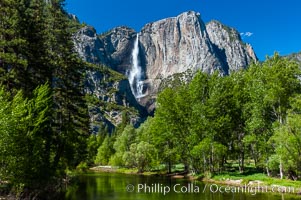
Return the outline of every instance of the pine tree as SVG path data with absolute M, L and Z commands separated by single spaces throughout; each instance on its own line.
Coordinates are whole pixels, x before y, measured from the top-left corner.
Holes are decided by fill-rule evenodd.
M 73 29 L 67 14 L 63 8 L 64 1 L 58 0 L 47 1 L 33 0 L 2 0 L 0 4 L 0 82 L 7 90 L 20 92 L 10 92 L 16 96 L 2 95 L 0 103 L 19 114 L 12 116 L 4 110 L 0 110 L 0 115 L 9 117 L 10 121 L 0 121 L 2 130 L 0 138 L 1 147 L 0 158 L 2 172 L 11 172 L 4 177 L 12 179 L 15 186 L 22 185 L 28 189 L 37 186 L 43 181 L 47 183 L 52 177 L 62 175 L 57 172 L 64 172 L 67 167 L 74 167 L 85 159 L 86 153 L 86 141 L 89 131 L 89 121 L 88 110 L 84 99 L 83 86 L 83 74 L 85 64 L 79 59 L 74 51 L 72 37 Z M 17 127 L 5 132 L 3 127 Z M 9 132 L 9 137 L 1 137 Z M 13 99 L 12 107 L 8 102 Z
M 53 61 L 55 58 L 55 52 L 53 51 L 53 47 L 55 44 L 53 37 L 53 33 L 52 29 L 53 19 L 50 12 L 50 5 L 44 1 L 36 0 L 29 0 L 27 1 L 20 1 L 24 3 L 19 7 L 19 11 L 22 19 L 19 25 L 20 32 L 24 39 L 26 39 L 27 43 L 26 47 L 23 49 L 23 53 L 27 59 L 28 63 L 27 71 L 27 79 L 25 83 L 23 88 L 29 96 L 31 93 L 31 91 L 39 85 L 49 82 L 52 86 L 52 74 L 54 66 Z
M 6 88 L 11 90 L 14 88 L 21 88 L 25 81 L 25 72 L 27 65 L 27 61 L 22 53 L 22 49 L 26 46 L 26 41 L 21 35 L 18 26 L 21 20 L 21 17 L 18 9 L 20 5 L 19 1 L 9 0 L 2 0 L 0 3 L 0 83 L 6 86 Z
M 71 22 L 62 6 L 64 1 L 58 0 L 51 2 L 51 14 L 55 23 L 52 28 L 54 34 L 55 44 L 52 48 L 55 53 L 56 57 L 54 65 L 53 77 L 55 81 L 53 83 L 55 109 L 54 124 L 57 141 L 57 150 L 55 158 L 54 167 L 58 165 L 61 158 L 64 157 L 72 165 L 76 165 L 82 160 L 86 154 L 85 147 L 87 135 L 89 130 L 88 111 L 84 98 L 83 83 L 83 76 L 84 64 L 78 57 L 74 51 L 72 37 L 72 29 Z

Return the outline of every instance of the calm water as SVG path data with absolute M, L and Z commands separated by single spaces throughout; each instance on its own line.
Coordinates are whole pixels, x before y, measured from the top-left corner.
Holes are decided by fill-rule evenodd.
M 176 179 L 172 179 L 164 177 L 130 175 L 113 173 L 93 173 L 79 176 L 77 181 L 67 189 L 66 200 L 174 200 L 178 199 L 193 200 L 259 200 L 292 200 L 301 199 L 301 196 L 271 193 L 259 193 L 252 188 L 245 189 L 248 191 L 238 192 L 238 188 L 233 187 L 229 188 L 225 186 L 218 186 L 210 183 L 206 184 L 201 182 Z

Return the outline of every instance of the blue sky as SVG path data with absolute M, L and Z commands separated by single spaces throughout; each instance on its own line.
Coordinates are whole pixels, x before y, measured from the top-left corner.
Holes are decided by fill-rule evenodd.
M 95 27 L 98 33 L 106 31 L 117 26 L 124 25 L 131 27 L 138 31 L 147 23 L 159 20 L 168 17 L 172 17 L 189 10 L 193 10 L 201 13 L 202 20 L 206 23 L 213 19 L 218 20 L 226 25 L 233 27 L 243 34 L 243 40 L 249 43 L 253 46 L 258 57 L 262 60 L 268 55 L 272 55 L 276 51 L 282 55 L 286 55 L 293 52 L 301 52 L 301 0 L 205 0 L 151 0 L 147 1 L 141 0 L 66 0 L 66 7 L 67 11 L 78 16 L 81 22 L 84 22 Z

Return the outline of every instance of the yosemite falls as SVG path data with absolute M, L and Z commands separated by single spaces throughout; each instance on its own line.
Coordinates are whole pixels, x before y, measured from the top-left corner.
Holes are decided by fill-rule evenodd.
M 129 84 L 130 82 L 131 89 L 136 99 L 138 99 L 146 95 L 144 94 L 143 93 L 143 87 L 142 74 L 142 70 L 139 61 L 139 34 L 137 34 L 132 53 L 132 66 L 128 74 Z

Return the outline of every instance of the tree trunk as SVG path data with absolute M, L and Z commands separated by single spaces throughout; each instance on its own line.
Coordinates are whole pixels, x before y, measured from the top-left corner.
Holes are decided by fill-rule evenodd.
M 279 169 L 280 171 L 280 179 L 283 179 L 283 169 L 282 160 L 280 159 Z
M 168 163 L 168 172 L 170 175 L 171 171 L 171 160 L 169 158 Z
M 206 172 L 206 158 L 204 152 L 203 155 L 203 172 Z
M 214 153 L 213 145 L 211 143 L 211 148 L 210 163 L 210 172 L 214 172 L 214 163 L 213 165 L 214 161 L 214 157 L 213 159 Z
M 270 174 L 268 166 L 266 166 L 267 177 L 268 176 L 270 176 Z
M 240 173 L 243 173 L 244 171 L 244 152 L 245 151 L 241 150 L 239 158 L 239 169 Z
M 186 162 L 186 164 L 184 164 L 184 169 L 185 173 L 189 173 L 189 166 Z

